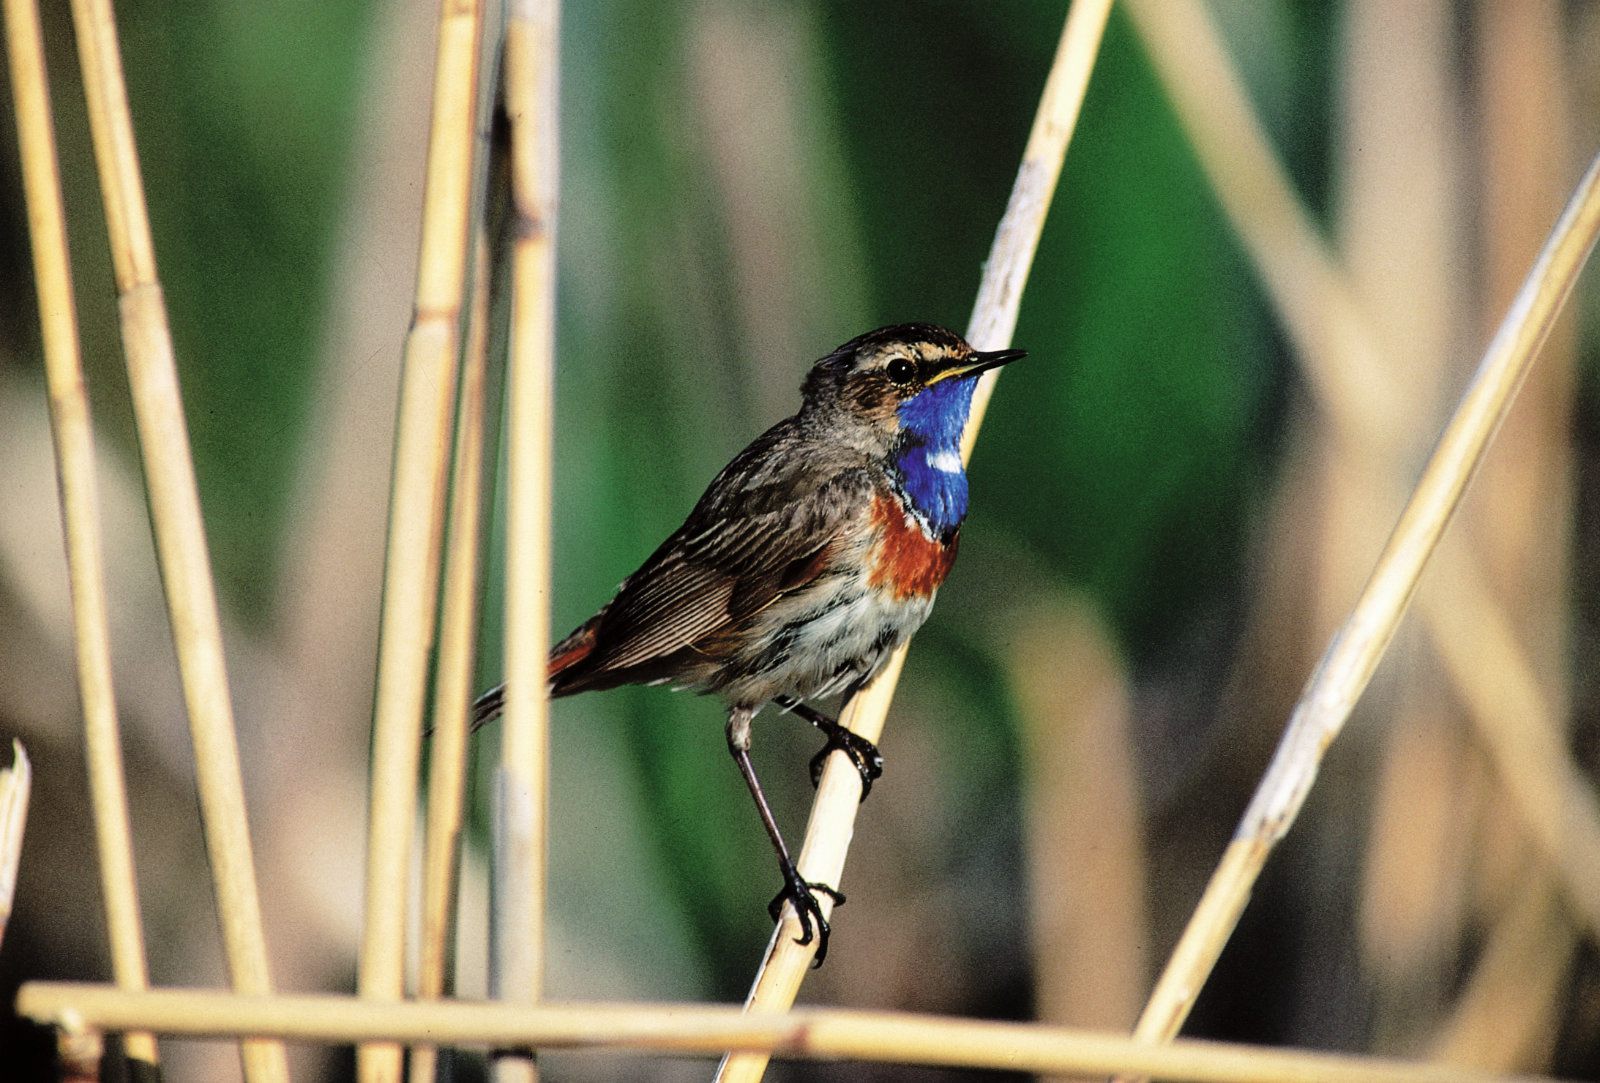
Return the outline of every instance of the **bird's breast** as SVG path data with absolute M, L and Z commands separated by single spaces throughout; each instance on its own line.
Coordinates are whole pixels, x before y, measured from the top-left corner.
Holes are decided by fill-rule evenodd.
M 871 511 L 872 544 L 869 550 L 869 585 L 901 600 L 931 597 L 946 577 L 956 557 L 959 533 L 951 532 L 948 542 L 930 534 L 920 521 L 895 494 L 880 492 L 874 498 Z

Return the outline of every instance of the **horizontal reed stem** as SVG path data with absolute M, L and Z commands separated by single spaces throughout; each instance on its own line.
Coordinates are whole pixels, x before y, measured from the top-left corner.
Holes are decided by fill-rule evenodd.
M 538 1006 L 455 1002 L 382 1004 L 339 996 L 244 997 L 211 991 L 173 989 L 131 994 L 108 986 L 38 982 L 25 984 L 18 995 L 18 1012 L 38 1023 L 113 1032 L 136 1024 L 173 1036 L 216 1037 L 265 1034 L 293 1040 L 351 1043 L 365 1041 L 619 1050 L 705 1056 L 730 1048 L 808 1060 L 839 1060 L 1091 1075 L 1130 1071 L 1158 1078 L 1237 1083 L 1297 1081 L 1324 1083 L 1478 1083 L 1509 1078 L 1462 1067 L 1190 1040 L 1155 1046 L 1121 1035 L 1030 1023 L 986 1021 L 906 1013 L 805 1009 L 789 1013 L 749 1012 L 736 1007 L 689 1004 L 542 1004 Z

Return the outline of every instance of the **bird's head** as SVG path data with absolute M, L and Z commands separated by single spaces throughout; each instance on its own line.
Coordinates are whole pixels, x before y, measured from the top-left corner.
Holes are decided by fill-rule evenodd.
M 975 384 L 979 374 L 1025 356 L 1024 350 L 976 351 L 959 334 L 932 324 L 901 324 L 878 329 L 845 343 L 814 366 L 802 387 L 805 409 L 854 420 L 897 442 L 909 440 L 920 444 L 955 447 L 966 421 Z

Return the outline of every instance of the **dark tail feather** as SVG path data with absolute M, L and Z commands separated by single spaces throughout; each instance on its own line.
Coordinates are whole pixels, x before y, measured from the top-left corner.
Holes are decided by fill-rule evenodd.
M 563 694 L 557 686 L 557 676 L 585 659 L 595 647 L 599 616 L 581 626 L 551 649 L 547 672 L 552 694 Z M 504 709 L 505 687 L 502 683 L 486 691 L 475 700 L 471 708 L 470 729 L 474 731 L 498 717 Z
M 498 717 L 503 710 L 505 685 L 501 684 L 493 687 L 478 697 L 472 704 L 470 718 L 470 731 L 474 731 Z

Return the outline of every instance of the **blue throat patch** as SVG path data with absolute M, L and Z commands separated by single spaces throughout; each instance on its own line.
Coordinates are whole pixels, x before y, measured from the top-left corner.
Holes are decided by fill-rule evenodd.
M 966 476 L 960 464 L 960 440 L 969 413 L 976 377 L 951 377 L 932 385 L 901 405 L 897 411 L 904 436 L 896 461 L 905 494 L 913 508 L 936 534 L 944 534 L 960 526 L 968 509 L 968 488 Z

